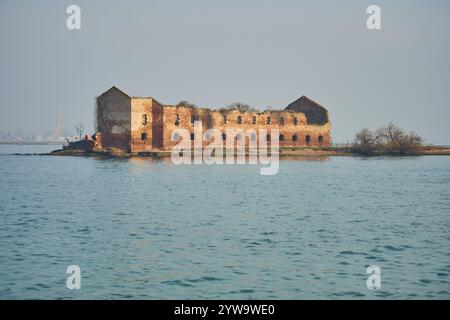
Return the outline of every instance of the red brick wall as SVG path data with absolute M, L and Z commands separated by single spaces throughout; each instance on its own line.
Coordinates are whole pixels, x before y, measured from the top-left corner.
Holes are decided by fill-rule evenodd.
M 258 129 L 266 129 L 270 135 L 271 129 L 278 129 L 280 135 L 284 135 L 283 141 L 279 141 L 280 147 L 299 146 L 330 146 L 330 126 L 328 122 L 326 125 L 306 125 L 306 116 L 302 113 L 292 112 L 251 112 L 243 113 L 234 110 L 225 112 L 211 111 L 204 109 L 194 109 L 183 107 L 166 106 L 164 109 L 164 149 L 170 150 L 179 142 L 171 142 L 171 133 L 178 128 L 188 129 L 193 134 L 194 128 L 191 122 L 191 116 L 195 115 L 202 121 L 203 133 L 209 128 L 215 128 L 224 132 L 228 129 L 241 129 L 244 131 L 248 129 L 255 129 L 258 136 Z M 176 115 L 180 115 L 180 121 L 179 125 L 175 125 Z M 309 144 L 305 141 L 308 134 L 310 138 Z M 238 122 L 239 115 L 243 121 L 240 125 Z M 292 138 L 295 133 L 297 136 L 297 142 Z M 223 123 L 225 114 L 227 118 L 227 123 Z M 253 117 L 256 117 L 256 124 L 253 124 Z M 297 124 L 294 124 L 294 118 L 297 118 Z M 270 116 L 270 124 L 266 123 Z M 284 117 L 284 123 L 280 120 Z M 322 137 L 320 143 L 318 137 Z M 248 138 L 245 143 L 248 144 Z

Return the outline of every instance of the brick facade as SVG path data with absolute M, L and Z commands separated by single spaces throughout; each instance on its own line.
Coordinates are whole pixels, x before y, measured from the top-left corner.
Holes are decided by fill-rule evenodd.
M 115 86 L 107 91 L 97 98 L 97 129 L 101 133 L 103 148 L 115 147 L 132 153 L 149 152 L 159 150 L 171 150 L 178 142 L 171 140 L 171 136 L 175 129 L 181 128 L 188 129 L 192 134 L 194 130 L 193 120 L 201 120 L 204 133 L 207 129 L 214 128 L 224 132 L 228 129 L 241 130 L 254 129 L 278 129 L 280 147 L 301 146 L 331 146 L 329 117 L 326 109 L 306 97 L 302 97 L 283 110 L 256 112 L 241 112 L 237 110 L 216 111 L 203 108 L 164 105 L 152 98 L 130 97 Z M 246 139 L 247 144 L 251 136 Z

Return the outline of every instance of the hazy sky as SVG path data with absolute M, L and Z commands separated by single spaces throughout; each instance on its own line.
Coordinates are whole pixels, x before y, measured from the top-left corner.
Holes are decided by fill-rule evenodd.
M 61 112 L 63 127 L 71 131 L 76 123 L 83 122 L 89 131 L 93 130 L 94 98 L 114 84 L 132 95 L 152 96 L 164 103 L 173 104 L 185 99 L 202 106 L 221 107 L 236 101 L 244 102 L 259 108 L 282 108 L 303 94 L 319 102 L 330 111 L 333 141 L 339 142 L 351 139 L 356 131 L 363 127 L 375 128 L 392 120 L 408 131 L 415 130 L 429 142 L 450 145 L 450 34 L 450 1 L 387 1 L 371 0 L 335 1 L 246 1 L 240 0 L 214 1 L 208 0 L 186 1 L 38 1 L 0 0 L 0 130 L 13 131 L 18 128 L 28 131 L 41 132 L 54 129 L 56 113 Z M 370 31 L 366 28 L 366 9 L 371 3 L 381 6 L 382 30 Z M 81 6 L 81 31 L 66 29 L 66 9 L 71 3 Z

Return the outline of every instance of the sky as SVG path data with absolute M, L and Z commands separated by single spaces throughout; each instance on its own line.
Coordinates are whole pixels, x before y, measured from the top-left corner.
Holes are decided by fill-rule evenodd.
M 392 121 L 406 131 L 415 131 L 429 143 L 450 145 L 450 106 L 448 96 L 450 89 L 450 0 L 417 1 L 413 0 L 382 1 L 378 0 L 316 0 L 306 1 L 246 0 L 124 1 L 66 1 L 62 0 L 46 1 L 0 0 L 0 131 L 6 132 L 21 129 L 27 132 L 45 132 L 54 129 L 57 112 L 62 115 L 62 127 L 73 134 L 76 123 L 82 122 L 90 133 L 94 131 L 94 99 L 113 85 L 134 96 L 152 96 L 162 103 L 175 104 L 181 100 L 188 100 L 199 106 L 223 107 L 238 100 L 260 109 L 281 109 L 302 95 L 308 96 L 328 109 L 332 125 L 333 142 L 347 142 L 362 127 L 373 129 Z M 69 30 L 66 26 L 66 8 L 73 3 L 81 7 L 81 30 Z M 375 4 L 381 8 L 381 30 L 367 30 L 367 6 Z

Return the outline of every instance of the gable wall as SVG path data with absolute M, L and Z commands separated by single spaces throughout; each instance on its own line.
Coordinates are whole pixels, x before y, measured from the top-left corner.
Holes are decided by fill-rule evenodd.
M 103 148 L 108 148 L 115 147 L 123 150 L 130 151 L 130 140 L 131 104 L 131 99 L 127 96 L 116 89 L 111 89 L 97 98 L 96 119 L 97 130 L 102 133 L 102 144 Z

